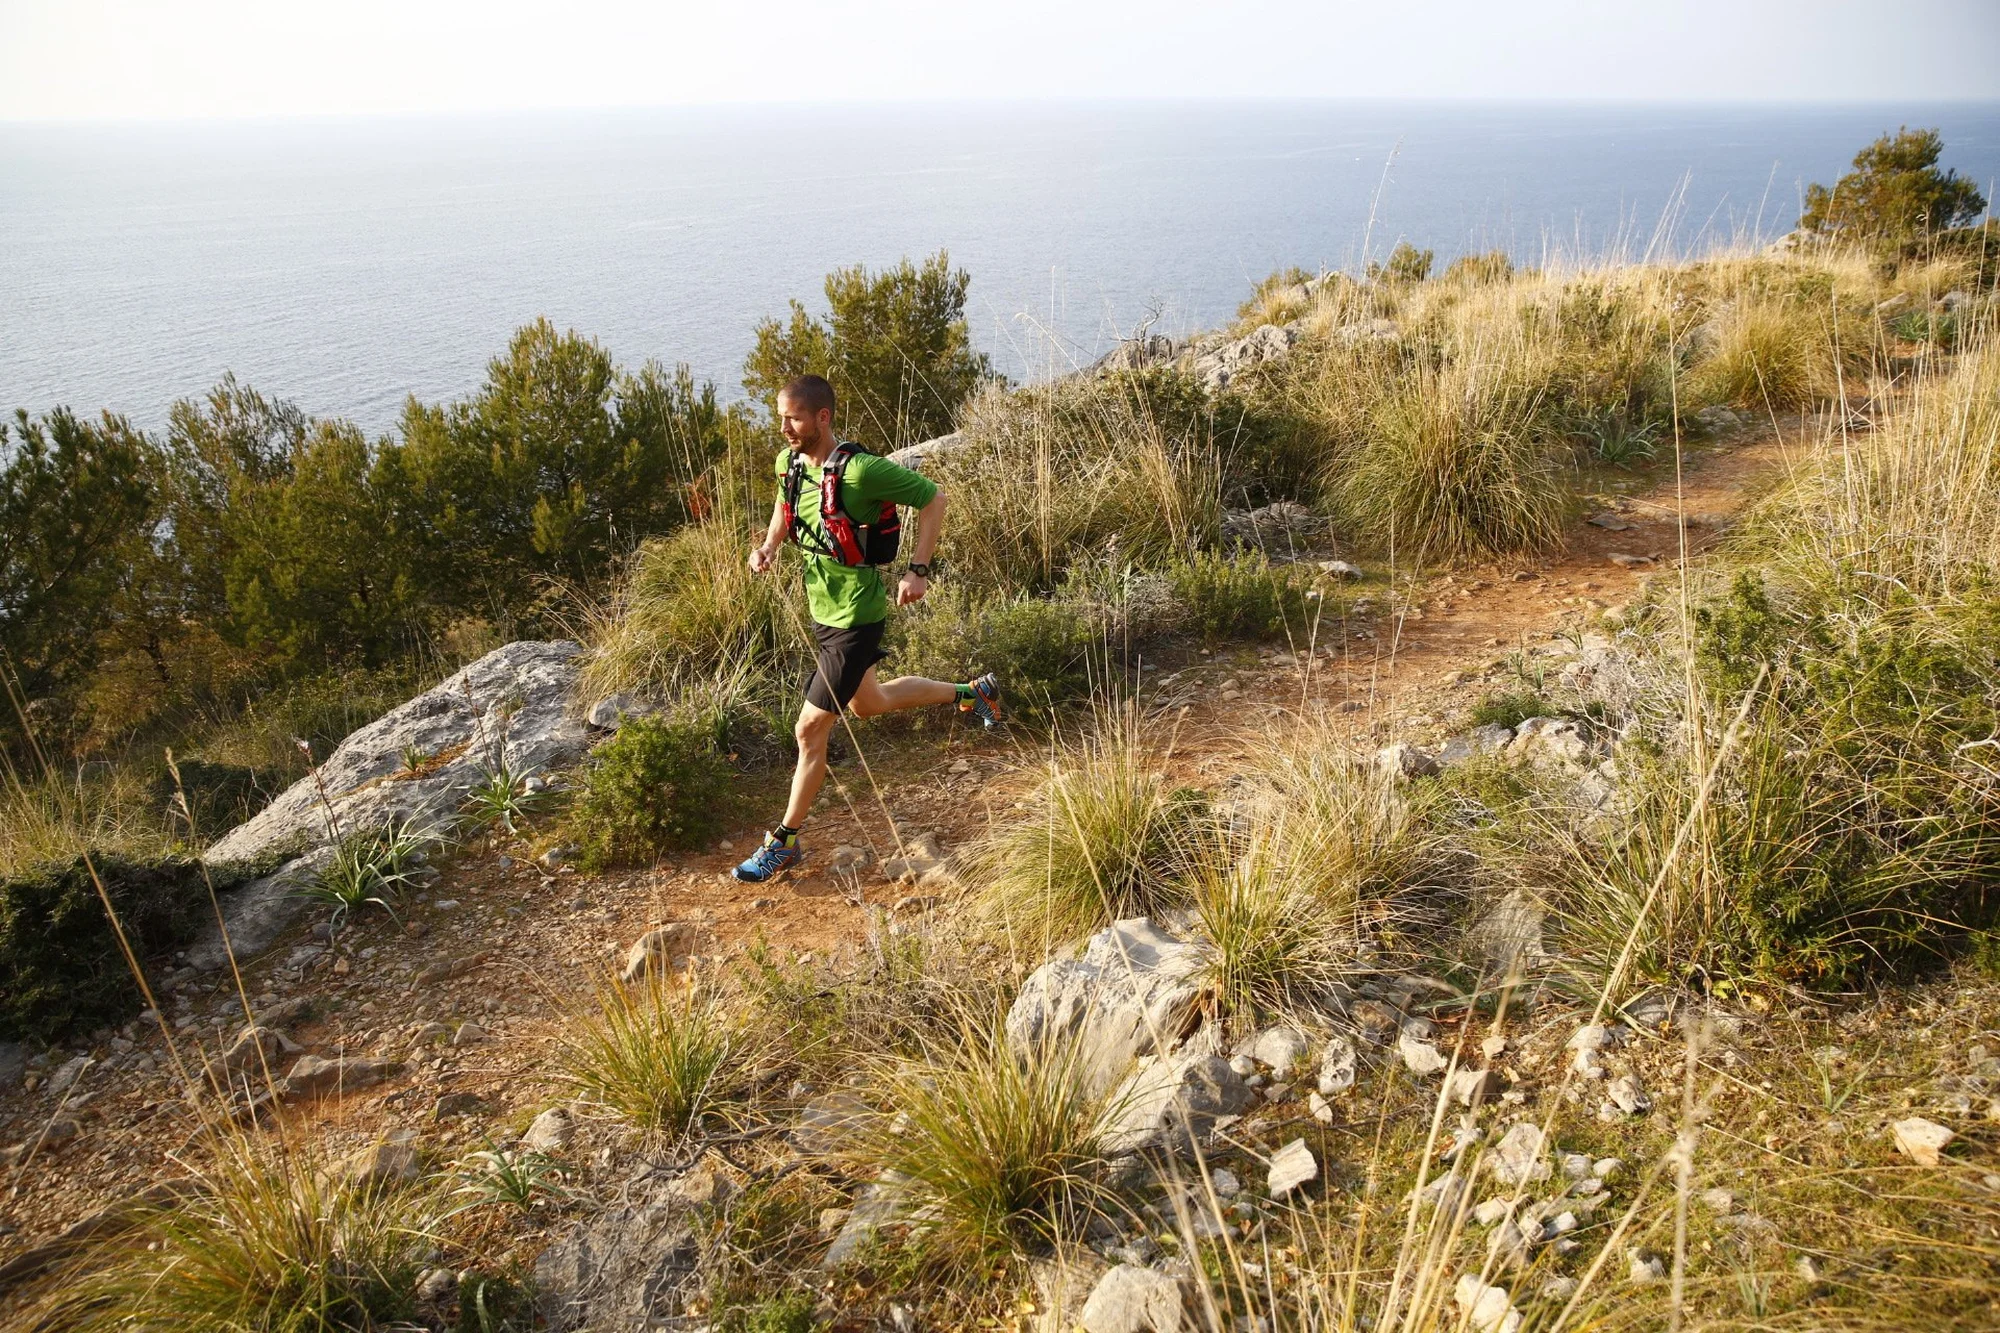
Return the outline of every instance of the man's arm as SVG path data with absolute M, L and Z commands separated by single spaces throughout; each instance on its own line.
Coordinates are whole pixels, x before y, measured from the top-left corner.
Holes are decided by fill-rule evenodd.
M 752 551 L 749 558 L 749 567 L 755 573 L 762 573 L 774 564 L 778 553 L 789 534 L 784 519 L 783 496 L 774 502 L 772 514 L 763 543 Z
M 938 489 L 927 504 L 918 510 L 916 539 L 910 563 L 928 565 L 940 535 L 946 504 L 946 495 L 942 489 Z M 895 601 L 898 606 L 906 605 L 921 599 L 927 591 L 929 579 L 906 571 L 899 584 Z

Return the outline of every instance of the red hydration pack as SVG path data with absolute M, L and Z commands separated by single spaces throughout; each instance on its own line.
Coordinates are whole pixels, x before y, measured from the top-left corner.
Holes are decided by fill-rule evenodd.
M 900 541 L 900 520 L 895 502 L 884 501 L 870 522 L 857 521 L 843 506 L 841 495 L 846 465 L 855 455 L 870 453 L 856 444 L 839 442 L 823 468 L 820 479 L 819 528 L 811 528 L 799 517 L 797 507 L 806 476 L 806 466 L 797 450 L 791 452 L 781 500 L 788 537 L 802 547 L 846 566 L 889 564 L 896 559 Z

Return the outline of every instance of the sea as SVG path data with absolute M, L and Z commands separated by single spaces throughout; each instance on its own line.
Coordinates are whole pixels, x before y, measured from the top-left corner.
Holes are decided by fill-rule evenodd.
M 1504 248 L 1520 265 L 1573 264 L 1765 244 L 1793 227 L 1807 182 L 1834 180 L 1864 143 L 1903 124 L 1941 129 L 1950 165 L 1992 197 L 2000 172 L 2000 105 L 1619 105 L 1167 100 L 1152 102 L 727 106 L 560 114 L 125 124 L 0 123 L 0 409 L 112 411 L 159 430 L 175 400 L 201 394 L 226 374 L 307 410 L 387 433 L 410 396 L 432 403 L 471 396 L 514 329 L 541 316 L 600 341 L 622 366 L 684 363 L 734 398 L 755 327 L 799 302 L 820 313 L 824 275 L 843 265 L 880 267 L 943 250 L 972 277 L 967 315 L 973 340 L 1008 376 L 1029 381 L 1088 363 L 1139 328 L 1180 335 L 1229 321 L 1257 280 L 1282 267 L 1357 269 L 1404 239 L 1438 256 Z

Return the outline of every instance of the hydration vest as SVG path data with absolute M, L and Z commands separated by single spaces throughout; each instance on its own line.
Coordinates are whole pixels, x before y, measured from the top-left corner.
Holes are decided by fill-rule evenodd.
M 896 559 L 900 541 L 900 520 L 895 502 L 885 500 L 868 522 L 857 521 L 842 505 L 842 489 L 846 465 L 855 455 L 870 453 L 856 444 L 840 441 L 824 465 L 819 484 L 819 525 L 815 530 L 798 515 L 798 503 L 805 480 L 806 466 L 797 450 L 791 451 L 781 501 L 788 537 L 803 548 L 846 566 L 889 564 Z

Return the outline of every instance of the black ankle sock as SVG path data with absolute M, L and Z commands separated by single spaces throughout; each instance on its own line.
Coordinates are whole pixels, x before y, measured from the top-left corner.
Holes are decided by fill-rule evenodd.
M 798 836 L 800 829 L 787 826 L 782 823 L 772 829 L 770 836 L 781 844 L 785 844 Z

